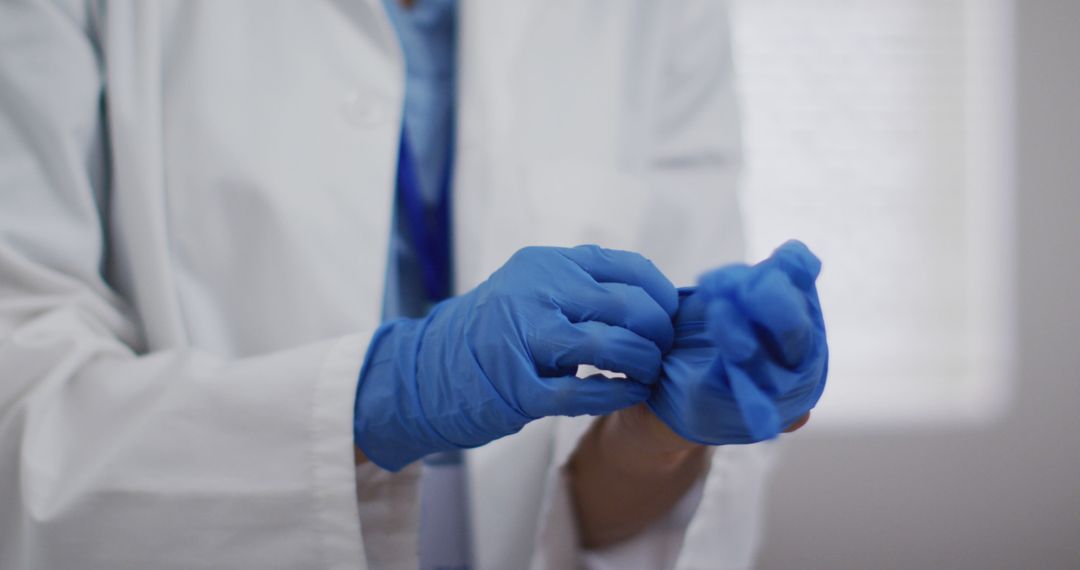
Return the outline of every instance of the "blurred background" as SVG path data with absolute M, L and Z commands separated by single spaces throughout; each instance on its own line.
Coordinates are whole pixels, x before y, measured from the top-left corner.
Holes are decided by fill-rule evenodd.
M 789 437 L 772 486 L 762 569 L 1010 568 L 1080 569 L 1080 150 L 1080 2 L 1073 0 L 815 0 L 734 0 L 733 18 L 746 141 L 745 207 L 752 255 L 761 257 L 788 235 L 805 239 L 826 262 L 821 284 L 833 355 L 830 388 L 809 427 Z

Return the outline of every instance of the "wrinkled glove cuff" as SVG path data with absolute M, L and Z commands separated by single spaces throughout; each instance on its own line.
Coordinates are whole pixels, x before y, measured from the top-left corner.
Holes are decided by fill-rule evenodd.
M 354 416 L 354 442 L 373 463 L 386 470 L 396 472 L 413 462 L 431 453 L 453 449 L 457 447 L 439 435 L 422 412 L 416 376 L 419 348 L 428 319 L 398 319 L 383 324 L 373 336 L 359 374 Z

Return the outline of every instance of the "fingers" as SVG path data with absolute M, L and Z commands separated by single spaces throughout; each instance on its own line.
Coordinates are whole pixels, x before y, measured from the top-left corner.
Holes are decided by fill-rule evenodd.
M 700 376 L 705 367 L 699 365 L 692 371 L 681 370 L 669 361 L 664 369 L 676 378 L 702 378 L 713 383 L 712 390 L 720 390 L 721 401 L 729 401 L 748 442 L 776 438 L 781 432 L 799 430 L 822 394 L 827 368 L 828 354 L 815 283 L 821 267 L 820 261 L 800 242 L 789 242 L 778 248 L 770 258 L 752 267 L 740 264 L 727 266 L 702 276 L 697 294 L 683 298 L 675 321 L 679 336 L 672 354 L 683 354 L 682 319 L 704 315 L 705 334 L 713 349 L 713 362 L 705 376 Z M 704 311 L 699 303 L 695 299 L 704 299 Z
M 624 328 L 652 341 L 663 351 L 670 349 L 674 339 L 674 330 L 671 317 L 645 290 L 637 286 L 614 282 L 599 283 L 592 287 L 578 287 L 571 293 L 554 300 L 569 321 L 577 323 L 595 321 Z
M 759 343 L 752 325 L 746 315 L 731 301 L 726 298 L 722 297 L 710 302 L 706 310 L 707 314 L 707 329 L 720 352 L 720 357 L 726 361 L 736 363 L 746 362 L 753 358 L 758 349 Z
M 805 292 L 810 309 L 810 317 L 820 328 L 824 330 L 824 323 L 816 286 L 816 280 L 820 273 L 822 265 L 819 259 L 803 244 L 796 240 L 792 240 L 779 247 L 765 263 L 771 263 L 786 273 L 796 287 Z
M 821 267 L 821 262 L 803 243 L 797 240 L 790 240 L 775 250 L 770 258 L 780 269 L 786 273 L 796 287 L 805 292 L 809 292 L 815 288 L 815 282 L 820 273 Z
M 799 290 L 785 273 L 768 266 L 758 266 L 753 269 L 755 277 L 738 290 L 736 300 L 741 309 L 762 333 L 761 340 L 767 351 L 779 362 L 789 367 L 796 367 L 812 349 L 814 327 L 810 317 L 804 291 Z
M 654 342 L 626 329 L 596 321 L 573 323 L 565 322 L 553 327 L 546 327 L 529 340 L 529 347 L 539 372 L 543 375 L 568 375 L 580 364 L 589 364 L 599 368 L 625 374 L 634 381 L 649 384 L 655 382 L 660 376 L 663 354 Z
M 678 304 L 678 294 L 676 288 L 656 267 L 651 261 L 637 253 L 603 248 L 593 245 L 584 245 L 571 248 L 556 248 L 557 251 L 580 267 L 596 281 L 602 283 L 621 283 L 638 286 L 650 295 L 667 314 L 669 318 L 675 314 Z
M 826 359 L 822 358 L 816 354 L 797 369 L 791 369 L 766 356 L 739 363 L 729 362 L 725 364 L 725 371 L 730 374 L 737 372 L 753 380 L 758 387 L 772 398 L 777 405 L 784 409 L 791 410 L 797 409 L 804 411 L 812 408 L 820 397 L 824 387 Z M 795 418 L 784 418 L 790 421 Z
M 736 369 L 743 375 L 752 379 L 765 392 L 777 399 L 797 395 L 817 387 L 823 375 L 824 360 L 818 353 L 818 345 L 810 349 L 808 358 L 795 367 L 788 366 L 772 357 L 757 340 L 760 336 L 744 317 L 740 320 L 741 313 L 729 302 L 717 300 L 710 306 L 709 333 L 718 351 L 718 357 L 729 371 Z
M 718 307 L 712 314 L 711 330 L 729 350 L 733 358 L 748 359 L 751 345 L 760 344 L 770 356 L 786 366 L 795 367 L 805 359 L 813 347 L 815 330 L 823 328 L 814 282 L 820 270 L 820 263 L 802 243 L 793 241 L 782 245 L 770 258 L 755 266 L 731 265 L 706 274 L 701 278 L 701 289 L 715 302 L 726 300 L 731 304 Z M 740 311 L 750 322 L 749 334 L 744 324 L 737 316 Z M 722 325 L 731 322 L 735 330 L 724 331 Z
M 750 279 L 752 273 L 751 267 L 745 264 L 732 264 L 711 271 L 701 276 L 699 289 L 711 298 L 733 296 L 736 290 L 745 282 Z
M 651 392 L 650 387 L 635 381 L 626 379 L 610 379 L 598 374 L 583 379 L 572 375 L 542 378 L 535 391 L 537 396 L 530 401 L 525 411 L 535 417 L 555 415 L 575 416 L 580 415 L 605 415 L 624 408 L 632 406 L 646 400 Z
M 753 441 L 763 441 L 777 436 L 780 429 L 780 419 L 778 410 L 771 397 L 763 391 L 753 379 L 753 375 L 743 368 L 736 366 L 728 366 L 726 370 L 734 400 L 746 427 Z

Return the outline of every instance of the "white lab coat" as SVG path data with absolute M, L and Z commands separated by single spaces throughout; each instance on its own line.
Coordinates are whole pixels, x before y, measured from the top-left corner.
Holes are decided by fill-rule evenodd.
M 0 568 L 415 568 L 416 467 L 393 476 L 370 465 L 353 468 L 351 429 L 357 371 L 380 314 L 403 92 L 401 55 L 379 0 L 297 2 L 6 1 L 0 8 Z M 594 243 L 644 252 L 678 283 L 742 253 L 734 184 L 739 155 L 724 4 L 712 1 L 466 2 L 462 6 L 454 215 L 457 288 L 472 288 L 522 245 Z M 589 419 L 547 419 L 471 453 L 467 462 L 478 569 L 677 565 L 681 568 L 745 567 L 756 548 L 761 487 L 770 452 L 763 446 L 719 448 L 699 491 L 639 538 L 605 553 L 578 553 L 569 501 L 559 468 Z

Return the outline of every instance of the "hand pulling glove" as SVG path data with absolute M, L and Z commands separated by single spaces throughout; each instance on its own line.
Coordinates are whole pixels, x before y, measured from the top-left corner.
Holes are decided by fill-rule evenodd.
M 645 400 L 660 374 L 662 354 L 672 346 L 674 335 L 672 319 L 678 304 L 678 291 L 648 260 L 638 254 L 589 246 L 571 248 L 529 247 L 518 252 L 486 281 L 467 293 L 436 305 L 427 317 L 386 322 L 373 336 L 360 375 L 355 408 L 354 435 L 357 446 L 378 466 L 394 471 L 429 453 L 451 449 L 475 447 L 520 430 L 529 421 L 549 415 L 603 415 Z M 626 374 L 628 379 L 608 379 L 598 375 L 583 380 L 574 376 L 579 363 Z

